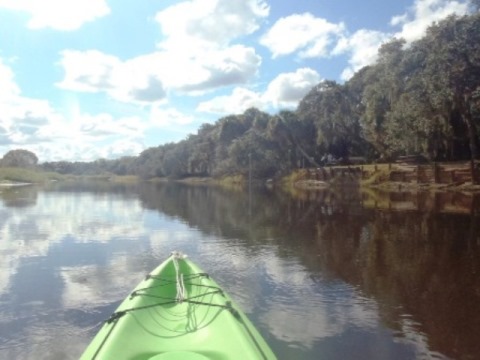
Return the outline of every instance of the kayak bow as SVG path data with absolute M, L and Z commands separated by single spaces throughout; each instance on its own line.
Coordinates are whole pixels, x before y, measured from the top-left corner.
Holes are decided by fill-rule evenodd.
M 272 360 L 276 358 L 269 346 L 243 312 L 234 304 L 229 296 L 205 273 L 181 253 L 175 252 L 146 277 L 120 305 L 102 327 L 82 355 L 81 360 L 108 359 L 149 360 L 200 360 L 261 359 Z

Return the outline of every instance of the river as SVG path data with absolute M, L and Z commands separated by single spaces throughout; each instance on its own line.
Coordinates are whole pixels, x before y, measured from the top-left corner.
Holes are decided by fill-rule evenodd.
M 480 359 L 480 208 L 478 196 L 463 194 L 380 194 L 349 189 L 286 193 L 278 190 L 254 189 L 251 194 L 212 187 L 175 184 L 118 184 L 86 183 L 55 183 L 48 186 L 0 189 L 0 359 L 77 359 L 98 329 L 135 285 L 175 249 L 186 253 L 218 282 L 244 310 L 280 359 Z

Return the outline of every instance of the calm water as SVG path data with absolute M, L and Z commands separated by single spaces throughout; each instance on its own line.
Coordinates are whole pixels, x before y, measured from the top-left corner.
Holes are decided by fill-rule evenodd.
M 212 188 L 177 185 L 118 185 L 86 184 L 55 184 L 47 188 L 0 189 L 0 359 L 77 359 L 100 325 L 139 281 L 174 250 L 184 251 L 227 290 L 248 315 L 281 359 L 480 359 L 480 213 L 478 197 L 456 194 L 397 194 L 385 195 L 352 191 L 285 194 L 277 191 L 257 190 L 251 195 Z

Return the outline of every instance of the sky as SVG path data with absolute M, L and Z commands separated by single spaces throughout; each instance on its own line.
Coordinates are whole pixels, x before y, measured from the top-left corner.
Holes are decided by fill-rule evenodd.
M 10 150 L 25 149 L 34 152 L 41 161 L 88 161 L 138 155 L 144 149 L 182 140 L 195 133 L 202 124 L 215 122 L 222 117 L 243 112 L 252 106 L 272 114 L 284 109 L 295 109 L 302 97 L 314 86 L 323 80 L 347 81 L 358 69 L 375 62 L 379 46 L 393 37 L 404 38 L 408 44 L 422 37 L 429 25 L 452 14 L 464 15 L 469 12 L 469 0 L 363 0 L 192 0 L 188 1 L 160 0 L 0 0 L 0 157 Z

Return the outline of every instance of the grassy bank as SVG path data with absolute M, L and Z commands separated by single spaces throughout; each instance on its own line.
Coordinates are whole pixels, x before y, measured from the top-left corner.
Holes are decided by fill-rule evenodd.
M 135 183 L 140 181 L 139 176 L 129 175 L 124 175 L 102 174 L 96 175 L 73 175 L 69 176 L 68 180 L 81 181 L 94 181 L 103 182 L 124 183 Z
M 242 191 L 247 188 L 248 188 L 248 180 L 245 176 L 241 175 L 236 175 L 232 176 L 228 176 L 218 179 L 215 180 L 215 183 L 227 189 L 233 190 L 236 191 Z
M 57 173 L 49 172 L 44 172 L 39 170 L 33 169 L 20 168 L 12 167 L 0 167 L 0 183 L 45 183 L 49 181 L 62 180 L 66 178 L 62 175 Z

